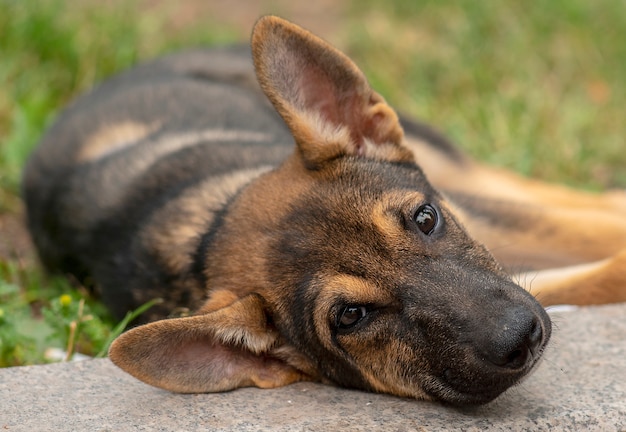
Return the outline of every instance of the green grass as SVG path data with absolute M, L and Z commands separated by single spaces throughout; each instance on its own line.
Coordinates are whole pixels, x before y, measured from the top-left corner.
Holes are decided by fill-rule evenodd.
M 626 94 L 626 8 L 622 0 L 557 0 L 546 2 L 420 1 L 394 0 L 383 3 L 366 0 L 353 9 L 361 24 L 350 36 L 349 51 L 367 71 L 372 82 L 396 105 L 439 126 L 474 155 L 493 164 L 509 167 L 524 174 L 587 188 L 622 187 L 626 184 L 626 123 L 625 118 Z
M 624 113 L 626 100 L 626 9 L 622 0 L 558 0 L 532 3 L 504 0 L 499 2 L 403 0 L 353 0 L 340 30 L 342 47 L 364 68 L 373 85 L 395 105 L 438 126 L 477 158 L 530 175 L 592 189 L 626 186 L 626 124 Z M 228 41 L 247 32 L 204 20 L 173 31 L 167 17 L 177 9 L 140 13 L 135 2 L 107 2 L 108 7 L 97 7 L 98 3 L 45 0 L 36 2 L 0 0 L 0 189 L 0 219 L 20 212 L 19 183 L 22 166 L 44 129 L 65 104 L 103 78 L 138 61 L 181 46 Z M 45 277 L 30 256 L 0 255 L 0 366 L 41 363 L 45 346 L 68 347 L 96 356 L 118 330 L 104 309 L 83 290 L 71 287 L 64 279 Z
M 143 59 L 188 43 L 209 43 L 233 38 L 232 32 L 217 25 L 207 25 L 212 31 L 201 32 L 196 28 L 174 35 L 163 32 L 163 17 L 142 15 L 132 6 L 136 3 L 117 2 L 115 7 L 80 6 L 80 2 L 56 0 L 42 0 L 37 2 L 0 0 L 0 81 L 4 84 L 0 89 L 0 135 L 2 142 L 0 149 L 0 183 L 6 202 L 11 202 L 10 194 L 17 193 L 21 168 L 45 126 L 59 109 L 75 96 L 114 72 L 127 67 Z

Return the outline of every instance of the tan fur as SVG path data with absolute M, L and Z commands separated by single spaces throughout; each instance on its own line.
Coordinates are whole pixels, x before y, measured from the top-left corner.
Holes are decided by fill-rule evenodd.
M 397 368 L 395 364 L 391 363 L 386 363 L 372 364 L 365 355 L 362 362 L 369 367 L 362 369 L 362 372 L 373 385 L 376 390 L 381 393 L 388 393 L 404 397 L 409 397 L 422 400 L 432 400 L 431 396 L 407 383 L 406 379 L 402 375 L 402 371 Z M 401 357 L 410 357 L 410 349 L 400 341 L 394 340 L 389 340 L 387 346 L 379 347 L 385 351 Z
M 158 128 L 159 124 L 147 125 L 131 121 L 125 121 L 116 124 L 108 125 L 91 136 L 86 143 L 81 149 L 77 156 L 78 162 L 88 162 L 93 161 L 135 144 L 144 138 Z
M 390 242 L 397 242 L 402 235 L 402 229 L 398 226 L 393 217 L 390 213 L 392 208 L 408 206 L 412 204 L 416 205 L 424 201 L 424 195 L 416 192 L 410 193 L 403 193 L 393 192 L 387 194 L 384 198 L 373 210 L 371 216 L 373 222 Z
M 199 240 L 198 233 L 205 231 L 212 221 L 208 216 L 216 209 L 221 208 L 229 197 L 244 184 L 268 171 L 271 167 L 262 167 L 258 169 L 239 171 L 205 181 L 200 183 L 175 199 L 169 202 L 152 217 L 154 222 L 148 225 L 151 229 L 144 230 L 142 234 L 143 242 L 160 256 L 167 257 L 168 261 L 160 263 L 172 272 L 177 273 L 187 271 L 190 264 L 189 258 L 196 248 Z
M 626 249 L 621 252 L 609 258 L 596 262 L 574 266 L 523 274 L 517 276 L 522 286 L 526 288 L 532 293 L 545 305 L 571 304 L 580 305 L 589 305 L 622 302 L 626 301 L 625 277 L 626 261 Z

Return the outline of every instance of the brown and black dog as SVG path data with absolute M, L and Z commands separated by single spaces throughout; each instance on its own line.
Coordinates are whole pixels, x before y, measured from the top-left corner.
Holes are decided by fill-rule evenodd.
M 437 133 L 417 122 L 401 119 L 369 85 L 361 71 L 346 56 L 310 33 L 274 16 L 259 20 L 251 36 L 255 76 L 247 48 L 192 51 L 163 58 L 113 78 L 73 104 L 50 129 L 27 166 L 24 187 L 30 230 L 46 267 L 92 281 L 108 307 L 119 316 L 157 296 L 165 300 L 144 319 L 149 322 L 124 333 L 111 345 L 110 358 L 121 368 L 149 384 L 177 392 L 216 392 L 247 386 L 270 388 L 306 379 L 390 394 L 462 404 L 487 403 L 526 376 L 536 365 L 551 335 L 551 321 L 542 306 L 558 303 L 587 304 L 626 301 L 626 198 L 618 193 L 594 196 L 536 182 L 474 163 Z M 195 314 L 159 320 L 182 308 L 193 310 Z M 528 273 L 511 275 L 522 267 Z

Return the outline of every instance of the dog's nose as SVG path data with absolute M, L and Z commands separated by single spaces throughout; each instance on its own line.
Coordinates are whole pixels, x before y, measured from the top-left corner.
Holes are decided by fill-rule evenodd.
M 496 331 L 492 334 L 490 346 L 487 352 L 487 360 L 493 364 L 503 368 L 512 369 L 520 369 L 527 365 L 537 354 L 543 340 L 543 331 L 541 323 L 539 319 L 533 312 L 523 308 L 514 308 L 505 312 L 503 320 L 501 322 L 500 331 Z

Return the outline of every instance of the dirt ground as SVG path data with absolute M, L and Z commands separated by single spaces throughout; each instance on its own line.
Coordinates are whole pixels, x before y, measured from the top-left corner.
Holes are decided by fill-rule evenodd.
M 25 227 L 25 222 L 21 205 L 16 212 L 0 214 L 0 260 L 13 258 L 28 259 L 32 259 L 32 243 Z
M 183 2 L 176 0 L 137 0 L 138 8 L 156 16 L 168 16 L 164 24 L 168 31 L 176 31 L 187 26 L 200 26 L 202 22 L 217 22 L 235 31 L 243 41 L 247 38 L 255 21 L 261 16 L 267 14 L 275 14 L 289 19 L 297 23 L 321 36 L 341 45 L 341 22 L 347 10 L 347 2 L 340 0 L 321 0 L 305 2 L 295 2 L 291 0 L 191 0 Z M 0 259 L 17 258 L 30 261 L 34 258 L 34 254 L 31 241 L 25 226 L 24 212 L 21 203 L 10 203 L 11 211 L 5 212 L 0 211 Z M 92 0 L 83 0 L 83 7 L 114 7 L 119 0 L 110 0 L 103 2 Z

